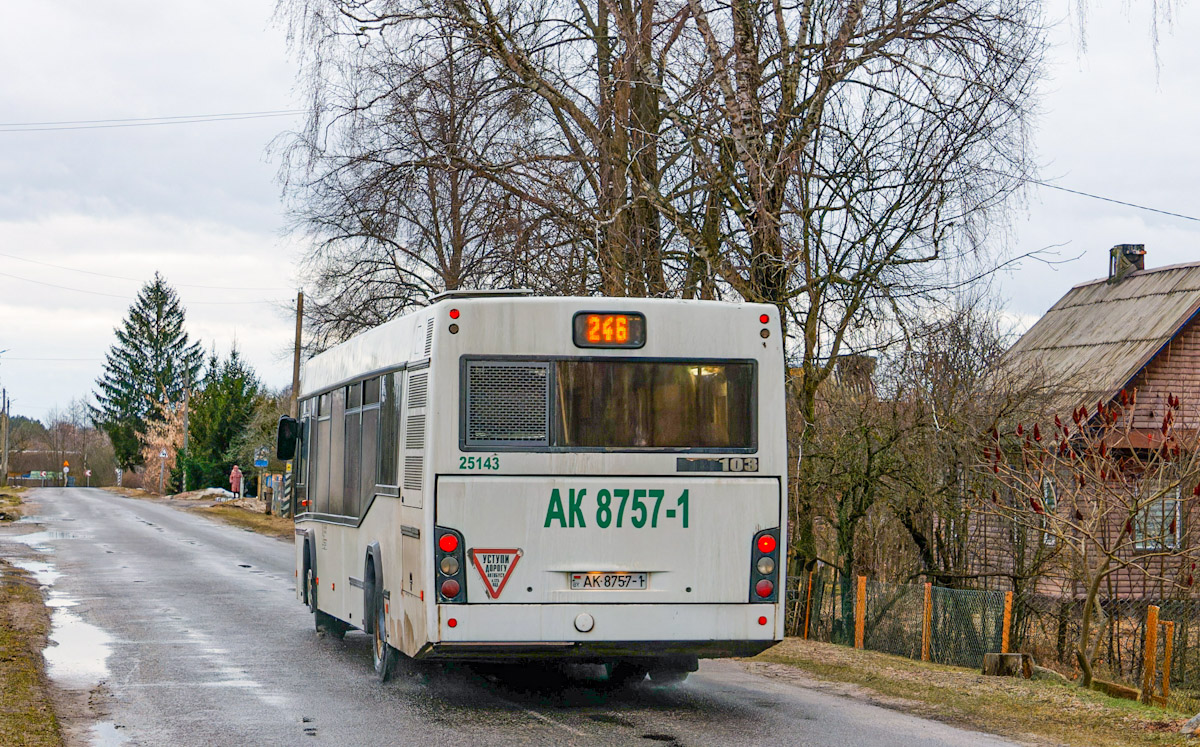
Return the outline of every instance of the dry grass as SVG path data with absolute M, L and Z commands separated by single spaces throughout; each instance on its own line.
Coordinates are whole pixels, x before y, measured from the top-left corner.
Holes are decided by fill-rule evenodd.
M 267 535 L 289 540 L 294 537 L 295 525 L 292 519 L 265 514 L 238 506 L 226 503 L 209 506 L 196 506 L 191 509 L 233 525 Z
M 157 499 L 163 497 L 154 493 L 138 488 L 132 488 L 112 486 L 108 486 L 101 489 L 126 497 L 142 499 Z
M 53 709 L 49 686 L 43 667 L 42 650 L 46 644 L 51 620 L 36 583 L 21 570 L 0 560 L 0 744 L 27 747 L 59 746 L 63 744 L 60 726 Z
M 20 518 L 23 512 L 21 494 L 27 489 L 22 486 L 9 486 L 0 488 L 0 522 L 10 522 Z
M 1068 685 L 985 676 L 976 671 L 921 662 L 895 656 L 828 644 L 791 639 L 749 661 L 750 669 L 770 677 L 805 679 L 803 672 L 819 679 L 852 684 L 838 688 L 846 694 L 871 699 L 885 706 L 971 729 L 985 731 L 1037 744 L 1055 744 L 1103 746 L 1188 744 L 1177 731 L 1188 716 L 1109 697 Z

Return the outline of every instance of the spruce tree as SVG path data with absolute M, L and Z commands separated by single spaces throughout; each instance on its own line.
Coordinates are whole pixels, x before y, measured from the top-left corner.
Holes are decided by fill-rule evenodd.
M 188 475 L 188 485 L 192 487 L 224 487 L 230 469 L 237 460 L 236 451 L 262 397 L 262 387 L 253 369 L 234 346 L 224 362 L 212 351 L 201 386 L 193 392 L 189 408 L 188 450 L 183 461 Z
M 196 377 L 201 367 L 202 354 L 198 343 L 192 343 L 184 329 L 185 313 L 173 288 L 157 272 L 152 281 L 143 286 L 120 327 L 114 330 L 117 340 L 106 355 L 103 375 L 97 381 L 96 404 L 91 413 L 96 424 L 108 434 L 113 444 L 118 465 L 124 469 L 131 469 L 142 462 L 141 451 L 147 417 L 153 417 L 154 402 L 181 402 L 189 381 Z

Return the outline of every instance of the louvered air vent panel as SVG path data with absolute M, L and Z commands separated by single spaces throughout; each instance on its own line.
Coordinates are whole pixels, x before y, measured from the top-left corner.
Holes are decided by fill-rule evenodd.
M 428 320 L 424 345 L 424 357 L 429 358 L 431 354 L 434 320 L 435 319 L 431 318 Z
M 427 402 L 428 374 L 423 372 L 409 376 L 408 405 L 409 410 L 424 408 Z
M 470 445 L 545 445 L 548 441 L 549 365 L 545 363 L 492 361 L 470 361 L 468 365 L 467 417 L 466 442 Z
M 420 456 L 406 456 L 404 462 L 403 488 L 409 490 L 422 490 L 423 458 Z
M 425 415 L 410 415 L 407 422 L 406 429 L 405 448 L 409 450 L 423 450 L 425 442 Z

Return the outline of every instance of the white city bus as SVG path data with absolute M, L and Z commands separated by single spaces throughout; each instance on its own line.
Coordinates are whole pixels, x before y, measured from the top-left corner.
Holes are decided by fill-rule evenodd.
M 307 361 L 302 378 L 299 423 L 285 418 L 280 427 L 280 456 L 294 456 L 297 595 L 314 611 L 318 627 L 339 636 L 354 627 L 373 635 L 375 668 L 385 680 L 397 651 L 418 659 L 478 660 L 554 659 L 606 665 L 613 679 L 679 681 L 696 668 L 698 658 L 751 655 L 774 645 L 783 635 L 786 459 L 782 346 L 778 313 L 772 306 L 663 299 L 534 297 L 519 291 L 443 293 L 430 306 L 385 323 Z

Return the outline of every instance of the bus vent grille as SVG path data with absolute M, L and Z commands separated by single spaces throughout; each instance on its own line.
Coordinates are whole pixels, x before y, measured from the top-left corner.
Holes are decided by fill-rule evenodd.
M 403 488 L 409 490 L 422 490 L 423 456 L 406 456 L 404 465 Z
M 428 374 L 424 372 L 410 376 L 409 381 L 408 404 L 409 409 L 419 409 L 426 406 L 427 398 Z
M 549 363 L 494 361 L 470 361 L 468 365 L 467 421 L 466 442 L 472 445 L 543 445 L 548 443 Z
M 430 358 L 432 347 L 432 339 L 435 319 L 429 318 L 427 325 L 424 347 L 424 358 Z
M 409 450 L 423 450 L 425 442 L 425 415 L 410 415 L 406 427 L 406 433 L 405 448 Z

